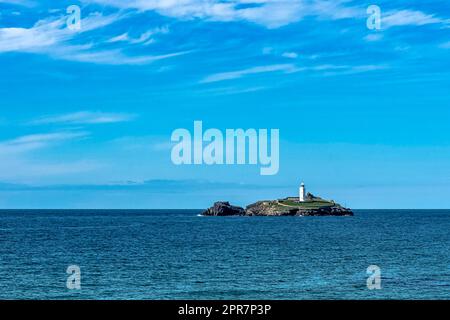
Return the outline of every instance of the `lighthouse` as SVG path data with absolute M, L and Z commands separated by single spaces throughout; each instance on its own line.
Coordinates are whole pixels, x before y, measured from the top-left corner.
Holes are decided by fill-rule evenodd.
M 305 188 L 305 184 L 302 182 L 299 188 L 299 202 L 305 202 L 306 194 Z

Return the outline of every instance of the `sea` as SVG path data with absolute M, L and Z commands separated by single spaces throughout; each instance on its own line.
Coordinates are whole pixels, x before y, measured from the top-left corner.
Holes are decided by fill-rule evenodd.
M 323 299 L 450 299 L 450 210 L 355 210 L 354 217 L 200 217 L 201 210 L 0 210 L 0 299 L 193 299 L 280 299 L 284 300 Z M 73 286 L 79 279 L 79 286 Z

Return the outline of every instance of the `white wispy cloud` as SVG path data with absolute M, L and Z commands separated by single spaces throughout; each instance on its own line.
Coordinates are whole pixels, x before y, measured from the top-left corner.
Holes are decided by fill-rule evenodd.
M 341 66 L 334 68 L 328 68 L 321 71 L 326 71 L 322 74 L 325 76 L 330 76 L 349 75 L 369 72 L 385 70 L 391 68 L 387 65 L 358 65 L 354 66 Z
M 264 73 L 275 72 L 287 72 L 295 70 L 295 66 L 291 64 L 276 64 L 274 65 L 259 66 L 241 70 L 219 73 L 213 74 L 208 76 L 201 81 L 201 83 L 208 83 L 221 81 L 235 79 L 243 77 L 248 75 Z
M 49 177 L 59 177 L 67 175 L 74 175 L 95 170 L 102 166 L 100 163 L 79 157 L 75 161 L 70 159 L 62 160 L 63 155 L 51 159 L 39 157 L 40 151 L 47 151 L 47 149 L 61 147 L 67 143 L 88 138 L 90 133 L 82 131 L 60 131 L 62 132 L 40 133 L 20 136 L 12 139 L 0 141 L 0 179 L 10 181 L 31 181 L 35 179 L 40 182 Z
M 52 133 L 36 134 L 21 136 L 13 139 L 4 141 L 0 141 L 0 155 L 8 155 L 26 152 L 47 147 L 56 144 L 70 140 L 83 138 L 89 135 L 87 132 L 55 132 L 57 133 Z
M 259 87 L 255 87 L 237 88 L 233 87 L 219 88 L 215 90 L 211 90 L 210 93 L 217 95 L 231 95 L 240 94 L 251 93 L 261 91 L 267 89 L 267 87 L 257 86 Z
M 196 91 L 196 93 L 203 96 L 204 95 L 219 96 L 244 94 L 256 92 L 268 89 L 268 87 L 260 86 L 244 87 L 228 86 L 226 87 L 216 87 L 205 89 L 203 89 Z
M 89 51 L 79 52 L 74 52 L 67 56 L 68 60 L 83 62 L 88 62 L 101 64 L 118 65 L 141 65 L 151 63 L 157 61 L 179 56 L 187 54 L 192 51 L 187 51 L 177 52 L 159 55 L 131 56 L 125 55 L 122 51 L 118 49 L 112 50 L 106 50 L 90 52 Z
M 303 1 L 305 8 L 306 12 L 305 16 L 314 16 L 318 17 L 322 19 L 337 20 L 344 19 L 348 19 L 367 18 L 366 11 L 367 6 L 361 6 L 351 5 L 352 0 L 313 0 L 311 1 Z
M 450 19 L 447 19 L 439 17 L 434 14 L 428 14 L 421 11 L 411 10 L 405 9 L 407 10 L 395 10 L 387 12 L 382 15 L 382 28 L 385 29 L 392 27 L 399 26 L 421 26 L 431 24 L 442 24 L 446 25 L 450 24 Z
M 5 3 L 10 4 L 23 6 L 30 7 L 35 5 L 35 2 L 30 0 L 0 0 L 0 3 Z
M 298 54 L 294 52 L 284 52 L 282 55 L 282 57 L 294 59 L 298 58 Z
M 66 21 L 66 17 L 55 17 L 43 19 L 38 21 L 30 28 L 21 28 L 17 27 L 9 28 L 0 28 L 0 52 L 22 51 L 23 52 L 33 52 L 37 53 L 42 52 L 51 52 L 55 47 L 57 48 L 82 33 L 101 28 L 110 24 L 120 19 L 120 15 L 116 14 L 112 14 L 107 16 L 98 13 L 94 13 L 82 20 L 82 28 L 78 31 L 67 29 Z M 83 49 L 89 49 L 91 45 L 79 46 L 67 47 L 73 49 L 73 51 L 79 51 Z
M 283 72 L 284 74 L 288 74 L 300 72 L 322 72 L 326 75 L 332 75 L 368 72 L 373 71 L 387 69 L 389 66 L 381 65 L 342 65 L 324 64 L 312 66 L 297 66 L 294 64 L 281 64 L 277 65 L 260 66 L 241 70 L 213 74 L 206 77 L 199 83 L 210 83 L 241 78 L 245 76 L 263 73 L 274 72 Z
M 217 0 L 184 0 L 180 1 L 168 0 L 137 0 L 133 1 L 111 0 L 85 0 L 85 2 L 92 3 L 98 3 L 124 9 L 137 9 L 141 11 L 155 11 L 162 15 L 172 17 L 183 19 L 202 19 L 212 21 L 247 21 L 262 25 L 271 28 L 277 28 L 295 22 L 299 21 L 306 16 L 314 16 L 325 17 L 331 19 L 342 19 L 364 15 L 365 11 L 361 8 L 348 5 L 349 1 L 345 0 L 326 1 L 322 0 L 232 0 L 227 1 Z
M 124 33 L 117 36 L 113 37 L 106 41 L 109 43 L 124 42 L 130 41 L 129 40 L 129 38 L 128 33 Z
M 383 39 L 383 34 L 381 33 L 371 33 L 364 37 L 364 40 L 370 42 L 381 41 L 379 40 Z
M 155 55 L 144 55 L 134 56 L 125 54 L 121 49 L 99 49 L 91 41 L 83 44 L 72 44 L 81 34 L 107 26 L 125 17 L 126 15 L 118 13 L 107 15 L 105 16 L 99 13 L 93 13 L 81 20 L 81 30 L 70 30 L 66 24 L 66 17 L 49 18 L 37 21 L 31 28 L 0 28 L 0 53 L 7 52 L 21 52 L 42 54 L 46 54 L 54 58 L 59 59 L 74 61 L 116 65 L 137 65 L 149 63 L 160 60 L 174 57 L 188 53 L 186 51 L 180 52 L 173 52 Z M 166 31 L 163 27 L 157 29 L 153 29 L 143 34 L 137 39 L 128 39 L 128 41 L 135 43 L 151 41 L 151 36 L 158 32 L 161 33 Z
M 135 119 L 136 115 L 132 114 L 124 113 L 110 113 L 98 112 L 86 111 L 78 112 L 60 115 L 54 116 L 43 117 L 32 121 L 31 124 L 39 125 L 42 124 L 102 124 L 111 123 L 126 122 Z
M 166 26 L 154 28 L 142 33 L 142 34 L 137 37 L 133 38 L 128 33 L 124 33 L 114 37 L 108 40 L 107 42 L 111 43 L 120 42 L 126 42 L 132 44 L 141 44 L 146 45 L 150 44 L 154 42 L 153 36 L 157 35 L 158 34 L 166 34 L 170 31 L 167 25 Z
M 367 20 L 366 5 L 357 4 L 350 0 L 230 0 L 226 1 L 220 0 L 136 0 L 132 1 L 112 0 L 83 0 L 88 3 L 97 3 L 123 9 L 136 9 L 140 11 L 155 11 L 162 15 L 182 19 L 201 19 L 211 21 L 247 21 L 271 28 L 276 28 L 300 21 L 307 17 L 314 17 L 324 20 L 359 19 Z M 389 28 L 395 26 L 437 24 L 450 25 L 450 19 L 441 18 L 434 14 L 430 14 L 411 9 L 383 11 L 382 20 L 383 28 Z

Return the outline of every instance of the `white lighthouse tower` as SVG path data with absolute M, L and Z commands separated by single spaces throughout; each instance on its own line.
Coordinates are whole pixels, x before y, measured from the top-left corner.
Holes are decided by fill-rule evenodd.
M 299 188 L 299 202 L 305 202 L 306 197 L 305 184 L 302 182 Z

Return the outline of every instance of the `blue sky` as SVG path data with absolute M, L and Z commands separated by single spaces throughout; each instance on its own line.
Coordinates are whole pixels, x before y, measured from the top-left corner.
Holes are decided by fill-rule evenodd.
M 295 194 L 302 179 L 310 191 L 355 208 L 450 208 L 450 94 L 450 3 L 446 1 L 406 1 L 232 0 L 228 1 L 210 0 L 60 1 L 0 0 L 0 208 L 204 208 L 216 200 L 227 200 L 242 205 L 261 199 Z M 280 128 L 280 171 L 275 176 L 259 176 L 259 166 L 174 166 L 170 158 L 170 134 L 177 128 L 192 129 L 194 120 L 202 120 L 205 128 Z M 81 30 L 67 29 L 66 7 L 74 4 L 81 6 Z M 366 25 L 369 5 L 379 5 L 382 15 L 381 30 L 369 30 Z

